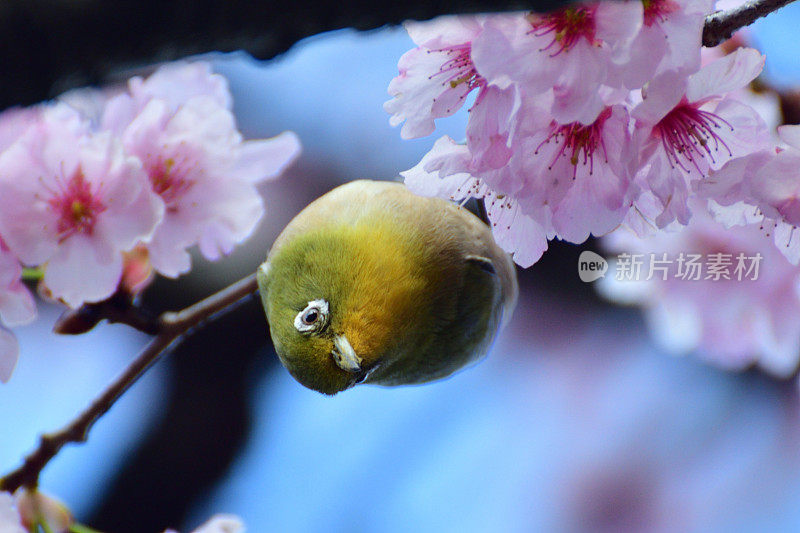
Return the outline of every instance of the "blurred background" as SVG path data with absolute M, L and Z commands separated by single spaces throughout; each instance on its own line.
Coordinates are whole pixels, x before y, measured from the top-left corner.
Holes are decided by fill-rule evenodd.
M 791 531 L 800 530 L 800 413 L 796 380 L 779 381 L 754 371 L 727 373 L 691 357 L 673 358 L 654 346 L 639 312 L 605 303 L 577 275 L 577 257 L 591 242 L 581 247 L 556 243 L 534 267 L 520 272 L 521 298 L 514 318 L 484 361 L 440 383 L 392 389 L 365 385 L 331 398 L 302 388 L 277 362 L 260 305 L 254 298 L 198 332 L 152 369 L 93 429 L 88 444 L 66 448 L 43 473 L 41 489 L 64 500 L 81 521 L 106 532 L 158 532 L 170 526 L 187 532 L 217 511 L 238 514 L 252 531 Z M 206 56 L 230 82 L 239 124 L 246 137 L 259 138 L 294 129 L 303 143 L 303 154 L 282 178 L 261 188 L 268 208 L 259 233 L 225 260 L 211 264 L 196 255 L 192 273 L 178 280 L 159 280 L 145 293 L 144 304 L 153 310 L 178 309 L 254 271 L 285 224 L 310 201 L 339 184 L 358 178 L 391 178 L 417 163 L 436 137 L 403 142 L 381 107 L 400 56 L 413 45 L 403 29 L 388 28 L 369 32 L 339 31 L 306 39 L 275 60 L 259 63 L 243 53 Z M 91 333 L 70 339 L 49 333 L 59 309 L 41 308 L 42 319 L 17 331 L 22 353 L 12 380 L 0 388 L 0 471 L 9 471 L 34 447 L 38 433 L 58 428 L 85 405 L 142 347 L 148 338 L 123 326 L 103 325 Z M 800 83 L 800 66 L 793 41 L 800 6 L 795 4 L 753 26 L 753 40 L 767 56 L 767 80 L 784 88 Z M 464 136 L 464 110 L 439 124 L 436 135 Z

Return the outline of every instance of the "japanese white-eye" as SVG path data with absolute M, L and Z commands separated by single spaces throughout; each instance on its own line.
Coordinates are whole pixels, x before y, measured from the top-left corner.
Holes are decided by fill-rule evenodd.
M 284 366 L 302 385 L 326 394 L 334 394 L 361 382 L 385 385 L 416 384 L 445 377 L 485 354 L 501 322 L 509 318 L 517 300 L 516 270 L 509 256 L 494 243 L 489 227 L 468 210 L 441 199 L 416 196 L 400 183 L 359 180 L 340 186 L 310 204 L 292 220 L 276 240 L 258 272 L 258 284 L 276 352 Z

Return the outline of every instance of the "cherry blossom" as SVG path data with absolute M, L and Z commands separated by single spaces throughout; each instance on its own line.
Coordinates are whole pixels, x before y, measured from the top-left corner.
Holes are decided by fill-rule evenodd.
M 162 65 L 151 75 L 146 78 L 136 76 L 130 79 L 128 83 L 130 95 L 136 100 L 143 103 L 152 98 L 165 99 L 174 109 L 193 98 L 199 96 L 208 96 L 221 106 L 227 109 L 232 109 L 232 99 L 227 81 L 224 76 L 214 73 L 210 63 L 203 61 L 179 61 Z
M 754 364 L 777 376 L 787 377 L 796 369 L 800 355 L 800 269 L 786 259 L 757 225 L 727 227 L 715 220 L 696 199 L 691 207 L 695 215 L 681 232 L 661 231 L 643 239 L 622 228 L 602 240 L 606 249 L 631 256 L 638 253 L 643 263 L 637 280 L 613 274 L 613 267 L 599 285 L 602 293 L 615 301 L 643 306 L 651 329 L 657 341 L 669 351 L 679 354 L 697 351 L 702 357 L 727 368 L 741 369 Z M 690 262 L 696 263 L 697 267 L 689 267 Z
M 454 142 L 451 138 L 444 136 L 436 142 L 433 149 L 413 168 L 400 173 L 411 191 L 424 196 L 434 196 L 461 202 L 473 197 L 482 199 L 485 203 L 487 214 L 496 243 L 513 256 L 515 262 L 524 267 L 534 264 L 547 248 L 549 239 L 555 237 L 549 217 L 549 208 L 545 206 L 538 211 L 535 218 L 522 211 L 517 200 L 506 193 L 493 189 L 483 181 L 474 177 L 466 170 L 469 166 L 471 157 L 466 146 Z
M 46 524 L 45 531 L 51 531 L 55 533 L 67 533 L 74 521 L 70 512 L 62 502 L 35 489 L 22 489 L 15 492 L 16 507 L 19 513 L 22 525 L 26 527 L 28 531 L 38 531 L 40 525 Z
M 668 71 L 691 74 L 699 70 L 701 62 L 701 46 L 702 30 L 706 15 L 712 11 L 714 0 L 642 0 L 643 8 L 643 24 L 640 31 L 630 45 L 630 57 L 622 74 L 626 87 L 633 89 L 642 87 L 653 77 Z
M 625 221 L 645 231 L 674 223 L 687 224 L 692 214 L 688 206 L 695 182 L 730 159 L 764 148 L 770 143 L 765 124 L 752 108 L 728 96 L 748 84 L 761 70 L 765 59 L 753 49 L 742 49 L 706 65 L 700 72 L 700 38 L 709 0 L 656 0 L 644 2 L 578 3 L 547 14 L 514 14 L 473 17 L 445 17 L 424 23 L 407 23 L 408 32 L 418 46 L 400 60 L 400 75 L 393 80 L 388 91 L 396 97 L 385 104 L 393 126 L 405 121 L 401 135 L 406 138 L 431 134 L 437 118 L 452 114 L 474 90 L 475 99 L 470 111 L 464 147 L 452 148 L 438 142 L 415 173 L 415 183 L 426 178 L 436 180 L 464 173 L 480 185 L 451 189 L 432 186 L 442 196 L 460 196 L 453 191 L 468 189 L 473 197 L 488 198 L 486 190 L 500 195 L 515 220 L 532 220 L 539 226 L 531 249 L 542 250 L 540 235 L 547 234 L 580 244 L 591 235 L 603 235 Z
M 393 98 L 384 104 L 385 110 L 392 114 L 390 122 L 393 126 L 402 123 L 401 136 L 407 139 L 429 135 L 435 128 L 434 119 L 450 116 L 462 107 L 469 94 L 475 91 L 476 96 L 470 110 L 470 118 L 467 128 L 467 141 L 476 164 L 491 168 L 499 168 L 506 164 L 511 155 L 508 139 L 521 100 L 515 87 L 487 86 L 487 82 L 477 71 L 471 57 L 472 41 L 482 30 L 482 17 L 463 17 L 443 17 L 427 23 L 407 22 L 405 26 L 418 47 L 406 53 L 399 61 L 399 74 L 389 85 L 388 92 Z
M 471 42 L 482 30 L 480 18 L 464 16 L 439 17 L 427 23 L 406 22 L 405 27 L 412 39 L 418 46 L 402 56 L 398 62 L 399 74 L 389 85 L 388 92 L 393 98 L 384 104 L 385 110 L 393 115 L 389 122 L 394 126 L 404 123 L 401 129 L 401 136 L 406 139 L 427 136 L 435 130 L 434 119 L 450 116 L 462 106 L 468 94 L 474 90 L 478 90 L 477 104 L 482 98 L 487 81 L 477 73 L 471 57 Z
M 748 196 L 754 200 L 765 216 L 782 220 L 788 224 L 796 226 L 800 225 L 800 126 L 779 126 L 778 131 L 779 138 L 787 145 L 786 149 L 765 152 L 771 157 L 765 159 L 762 152 L 753 155 L 748 162 L 751 168 L 746 176 Z
M 20 326 L 29 323 L 35 319 L 36 315 L 35 303 L 31 294 L 21 281 L 22 267 L 0 237 L 0 382 L 7 382 L 16 364 L 18 356 L 18 345 L 15 337 L 10 331 L 3 329 L 3 325 L 10 327 Z
M 181 61 L 162 65 L 146 78 L 138 76 L 131 78 L 128 82 L 127 91 L 120 92 L 112 97 L 102 99 L 103 107 L 100 120 L 102 128 L 119 132 L 120 127 L 131 122 L 140 111 L 154 98 L 164 101 L 172 113 L 192 98 L 203 96 L 210 98 L 222 108 L 230 110 L 232 106 L 232 100 L 226 79 L 221 75 L 213 73 L 210 64 L 202 61 L 190 62 Z
M 700 179 L 712 169 L 717 169 L 735 155 L 742 155 L 768 147 L 770 139 L 765 123 L 752 108 L 727 96 L 729 92 L 742 88 L 756 77 L 763 67 L 764 57 L 754 49 L 740 49 L 707 65 L 697 73 L 686 78 L 671 71 L 656 77 L 643 91 L 643 100 L 631 111 L 637 125 L 634 137 L 642 146 L 642 166 L 635 181 L 644 189 L 651 191 L 660 202 L 662 211 L 655 219 L 657 227 L 664 227 L 675 219 L 682 224 L 687 223 L 690 213 L 686 203 L 692 182 Z
M 435 129 L 434 119 L 452 114 L 472 91 L 476 94 L 467 122 L 465 148 L 441 151 L 445 145 L 438 143 L 417 176 L 439 179 L 463 172 L 503 198 L 512 211 L 537 222 L 543 232 L 579 244 L 591 235 L 603 235 L 624 222 L 646 233 L 675 223 L 686 224 L 691 219 L 690 201 L 698 181 L 730 159 L 768 148 L 771 142 L 765 123 L 754 109 L 733 97 L 760 73 L 765 59 L 756 50 L 743 48 L 700 67 L 702 24 L 710 5 L 709 0 L 649 0 L 645 2 L 577 3 L 547 14 L 518 13 L 473 17 L 445 17 L 424 23 L 407 23 L 407 29 L 418 47 L 402 56 L 399 76 L 393 80 L 388 91 L 396 97 L 385 105 L 395 125 L 405 121 L 401 135 L 406 138 L 428 135 Z M 533 249 L 542 250 L 537 232 Z M 452 191 L 439 191 L 442 196 L 452 196 Z
M 235 123 L 227 81 L 204 62 L 184 62 L 162 66 L 147 78 L 132 78 L 126 88 L 77 89 L 48 104 L 0 113 L 0 381 L 7 381 L 16 363 L 19 349 L 14 333 L 4 328 L 22 325 L 36 318 L 33 297 L 20 280 L 23 265 L 41 274 L 40 293 L 73 307 L 104 300 L 119 290 L 135 296 L 153 280 L 154 271 L 173 277 L 190 270 L 190 257 L 186 248 L 197 245 L 205 258 L 218 259 L 251 234 L 265 209 L 256 187 L 261 180 L 277 177 L 299 152 L 299 140 L 289 131 L 270 139 L 244 140 Z
M 45 265 L 44 283 L 55 297 L 74 307 L 88 301 L 100 301 L 115 292 L 122 273 L 122 252 L 130 249 L 138 242 L 149 238 L 163 215 L 163 202 L 151 191 L 146 176 L 137 160 L 124 155 L 121 144 L 108 133 L 89 136 L 78 116 L 61 103 L 43 112 L 41 119 L 0 156 L 0 231 L 9 249 L 27 266 Z
M 506 165 L 497 169 L 488 169 L 472 153 L 468 145 L 458 145 L 447 137 L 440 139 L 416 168 L 403 174 L 412 189 L 421 193 L 455 199 L 471 196 L 483 199 L 489 213 L 496 209 L 496 220 L 503 214 L 503 222 L 495 233 L 497 240 L 507 242 L 506 249 L 513 250 L 516 259 L 538 259 L 546 247 L 546 238 L 558 237 L 576 243 L 584 242 L 590 234 L 601 235 L 610 231 L 622 222 L 638 192 L 631 182 L 636 151 L 629 135 L 630 121 L 627 110 L 622 106 L 607 106 L 592 124 L 585 125 L 580 123 L 560 124 L 552 120 L 546 120 L 547 114 L 534 105 L 524 111 L 528 118 L 522 120 L 512 144 L 513 154 Z M 531 243 L 526 246 L 521 242 L 525 234 L 530 235 Z M 444 185 L 438 180 L 456 175 Z M 438 182 L 427 186 L 421 183 L 426 179 Z
M 586 240 L 590 234 L 602 235 L 612 230 L 621 223 L 638 192 L 632 183 L 636 152 L 629 133 L 630 118 L 624 106 L 608 106 L 603 109 L 591 124 L 577 122 L 562 124 L 553 121 L 531 134 L 529 143 L 536 146 L 532 153 L 522 150 L 519 155 L 531 159 L 530 168 L 522 178 L 526 184 L 517 195 L 525 210 L 530 210 L 531 205 L 549 205 L 553 213 L 553 226 L 558 237 L 571 242 L 580 243 Z
M 16 508 L 16 503 L 14 497 L 7 492 L 0 492 L 0 533 L 27 533 L 28 530 L 22 525 L 19 513 Z
M 617 2 L 577 3 L 546 14 L 520 14 L 510 17 L 492 17 L 486 21 L 484 30 L 473 42 L 472 56 L 478 73 L 490 84 L 503 88 L 516 83 L 530 96 L 552 90 L 553 100 L 550 112 L 555 120 L 561 123 L 579 122 L 586 124 L 593 123 L 605 105 L 598 90 L 599 86 L 622 87 L 621 66 L 629 60 L 630 46 L 643 24 L 643 3 L 636 1 Z
M 796 231 L 800 221 L 800 192 L 798 167 L 800 160 L 800 126 L 780 126 L 777 135 L 786 144 L 732 159 L 717 171 L 712 171 L 708 178 L 695 187 L 700 196 L 711 199 L 710 206 L 715 218 L 728 227 L 739 225 L 756 225 L 768 236 L 772 235 L 779 250 L 794 264 L 800 263 L 800 234 Z
M 235 120 L 228 106 L 227 87 L 205 68 L 184 66 L 175 70 L 160 70 L 146 80 L 132 83 L 131 95 L 120 95 L 111 104 L 102 124 L 120 135 L 126 152 L 141 160 L 154 192 L 160 196 L 166 208 L 163 220 L 146 246 L 153 266 L 160 274 L 175 277 L 189 270 L 191 263 L 187 248 L 197 243 L 204 257 L 213 260 L 225 255 L 251 234 L 264 211 L 263 201 L 256 188 L 256 182 L 277 177 L 299 152 L 299 141 L 293 133 L 286 132 L 272 139 L 244 141 L 236 128 Z M 175 84 L 184 90 L 169 92 Z M 161 98 L 162 93 L 171 93 L 170 99 Z
M 15 141 L 31 126 L 37 121 L 40 113 L 40 108 L 39 106 L 24 108 L 11 108 L 0 113 L 0 153 L 7 148 Z

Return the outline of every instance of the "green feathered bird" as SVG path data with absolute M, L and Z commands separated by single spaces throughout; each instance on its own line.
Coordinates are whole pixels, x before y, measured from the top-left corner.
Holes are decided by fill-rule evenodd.
M 385 385 L 415 384 L 443 378 L 484 355 L 500 325 L 510 317 L 518 297 L 515 269 L 510 257 L 494 243 L 490 229 L 468 210 L 441 199 L 416 196 L 400 183 L 360 180 L 338 187 L 310 204 L 280 234 L 258 272 L 258 282 L 274 345 L 281 362 L 302 385 L 326 394 L 334 394 L 361 382 Z

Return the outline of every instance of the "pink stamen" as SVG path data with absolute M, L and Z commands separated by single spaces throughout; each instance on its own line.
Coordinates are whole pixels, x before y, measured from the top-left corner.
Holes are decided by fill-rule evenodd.
M 483 89 L 487 84 L 486 80 L 478 74 L 471 59 L 471 44 L 467 44 L 446 48 L 429 50 L 428 53 L 439 52 L 447 54 L 448 58 L 435 74 L 431 75 L 428 79 L 441 78 L 441 85 L 446 88 L 454 89 L 463 84 L 468 88 L 458 99 L 463 101 L 469 93 L 476 89 L 480 91 L 474 105 L 477 105 L 482 98 L 484 93 Z M 448 109 L 448 113 L 452 110 Z
M 555 51 L 549 55 L 553 57 L 568 51 L 578 43 L 581 39 L 585 39 L 591 46 L 598 46 L 602 43 L 595 38 L 595 7 L 567 7 L 554 12 L 542 15 L 533 13 L 527 16 L 532 28 L 531 33 L 538 37 L 553 33 L 550 43 L 539 51 L 543 52 L 555 47 Z
M 680 6 L 675 2 L 671 0 L 642 0 L 644 11 L 644 24 L 649 27 L 650 26 L 657 22 L 664 22 L 669 14 L 679 10 Z
M 81 168 L 77 167 L 71 177 L 65 181 L 62 177 L 56 178 L 56 189 L 47 189 L 52 195 L 47 204 L 59 214 L 57 226 L 59 243 L 77 233 L 92 235 L 97 217 L 101 213 L 106 210 L 106 205 L 100 200 L 98 191 L 93 192 L 91 185 L 86 179 Z
M 706 158 L 715 164 L 713 152 L 718 152 L 721 146 L 732 156 L 731 150 L 717 131 L 724 125 L 733 130 L 732 125 L 714 113 L 698 109 L 703 102 L 689 103 L 685 98 L 658 123 L 653 130 L 653 135 L 660 137 L 663 146 L 672 167 L 678 167 L 687 172 L 692 172 L 686 162 L 702 173 L 698 160 Z
M 564 125 L 558 124 L 554 120 L 551 124 L 551 132 L 537 147 L 533 154 L 537 154 L 543 145 L 553 141 L 561 145 L 549 165 L 548 170 L 552 169 L 559 157 L 569 157 L 570 162 L 573 166 L 573 181 L 576 177 L 578 163 L 589 166 L 589 175 L 593 174 L 593 167 L 595 152 L 601 148 L 604 160 L 607 164 L 608 160 L 602 134 L 604 122 L 611 116 L 611 108 L 606 108 L 591 125 L 585 125 L 579 122 L 575 122 Z
M 484 198 L 486 194 L 486 188 L 479 180 L 471 176 L 466 178 L 453 194 L 450 195 L 450 199 L 454 201 L 458 198 L 463 198 L 461 203 L 462 207 L 470 198 Z
M 159 156 L 155 158 L 147 157 L 144 164 L 153 189 L 163 200 L 168 211 L 173 212 L 177 211 L 179 201 L 184 194 L 194 185 L 194 181 L 188 178 L 188 174 L 194 167 L 194 163 L 184 158 L 179 160 L 173 157 L 166 157 Z

